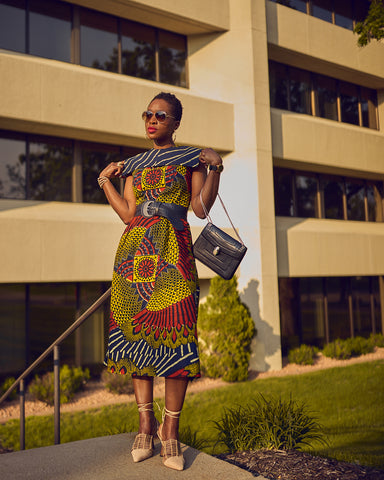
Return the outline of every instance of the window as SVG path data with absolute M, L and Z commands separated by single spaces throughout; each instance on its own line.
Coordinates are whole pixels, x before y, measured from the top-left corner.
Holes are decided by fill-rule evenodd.
M 183 87 L 188 87 L 187 70 L 187 47 L 186 36 L 142 24 L 59 0 L 0 0 L 0 48 L 11 50 L 66 62 L 72 62 L 89 67 Z
M 371 333 L 382 333 L 379 285 L 380 277 L 327 277 L 279 278 L 279 291 L 280 319 L 283 355 L 287 355 L 289 350 L 303 344 L 311 345 L 323 348 L 325 344 L 340 338 L 344 339 L 354 336 L 361 336 L 368 338 Z
M 291 172 L 287 170 L 281 169 L 275 169 L 274 176 L 274 184 L 275 206 L 275 214 L 278 216 L 294 216 L 295 214 L 294 210 L 293 193 L 293 183 L 292 185 L 293 178 Z
M 97 185 L 97 179 L 101 170 L 107 166 L 111 162 L 116 162 L 120 160 L 120 149 L 116 147 L 98 144 L 93 144 L 81 143 L 82 157 L 82 172 L 83 195 L 83 202 L 88 203 L 108 203 L 104 193 Z M 112 180 L 118 189 L 119 179 Z
M 19 199 L 26 199 L 26 144 L 24 135 L 7 132 L 0 132 L 0 198 Z
M 313 16 L 341 27 L 352 30 L 356 23 L 357 22 L 362 20 L 366 17 L 370 4 L 370 0 L 271 0 L 274 2 L 305 13 L 309 13 Z
M 347 216 L 348 220 L 364 221 L 366 217 L 365 212 L 365 182 L 356 180 L 348 180 L 345 182 L 346 194 L 347 212 Z
M 296 183 L 297 213 L 297 217 L 317 217 L 318 215 L 317 195 L 318 191 L 318 182 L 316 177 L 308 175 L 297 173 L 295 176 Z
M 288 87 L 289 81 L 288 70 L 287 66 L 274 62 L 270 62 L 270 98 L 271 106 L 282 109 L 288 110 Z
M 0 338 L 0 374 L 8 374 L 23 370 L 26 366 L 26 351 L 25 306 L 25 285 L 12 284 L 0 284 L 0 329 L 1 333 Z
M 289 83 L 289 90 L 290 110 L 299 113 L 312 114 L 311 103 L 311 85 L 310 76 L 309 72 L 294 68 L 290 68 Z
M 160 30 L 159 33 L 159 54 L 160 76 L 160 81 L 164 83 L 185 87 L 187 86 L 186 79 L 186 45 L 185 38 L 179 35 L 173 33 Z
M 156 37 L 154 28 L 127 21 L 122 21 L 122 73 L 128 75 L 151 80 L 156 80 Z
M 334 4 L 335 24 L 346 29 L 353 30 L 354 25 L 353 4 L 352 0 L 336 0 Z M 357 2 L 360 3 L 362 2 Z
M 360 95 L 361 95 L 362 126 L 370 128 L 378 129 L 377 116 L 377 108 L 376 110 L 377 102 L 377 93 L 373 90 L 366 88 L 362 87 Z
M 71 43 L 72 14 L 70 5 L 59 1 L 29 0 L 29 53 L 35 55 L 47 58 L 70 62 L 71 58 Z
M 332 23 L 332 0 L 312 0 L 312 15 L 318 18 L 326 21 Z
M 341 121 L 344 122 L 356 125 L 359 125 L 359 119 L 358 90 L 357 86 L 346 82 L 340 82 L 340 92 L 341 114 Z
M 26 15 L 25 11 L 26 9 L 25 0 L 1 0 L 0 5 L 0 48 L 12 50 L 24 53 L 26 50 Z
M 270 103 L 271 107 L 302 113 L 315 115 L 319 117 L 375 129 L 378 129 L 377 114 L 377 94 L 375 90 L 370 89 L 322 75 L 284 65 L 274 61 L 269 61 Z
M 81 9 L 80 14 L 80 38 L 81 52 L 80 56 L 82 65 L 112 72 L 118 72 L 118 46 L 117 23 L 117 19 L 111 16 L 90 10 L 85 9 Z
M 324 217 L 330 219 L 344 219 L 343 198 L 343 180 L 336 178 L 332 177 L 330 178 L 323 178 L 322 187 L 323 192 L 324 210 Z
M 340 219 L 360 221 L 383 222 L 383 182 L 344 177 L 337 177 L 298 171 L 275 167 L 274 174 L 275 214 L 281 216 Z
M 28 162 L 29 167 L 28 198 L 34 200 L 57 201 L 71 201 L 72 197 L 72 181 L 71 183 L 73 156 L 71 142 L 59 139 L 48 139 L 45 137 L 30 137 L 29 143 Z
M 337 121 L 338 119 L 337 102 L 337 89 L 336 80 L 322 75 L 316 75 L 315 80 L 316 115 L 319 117 Z

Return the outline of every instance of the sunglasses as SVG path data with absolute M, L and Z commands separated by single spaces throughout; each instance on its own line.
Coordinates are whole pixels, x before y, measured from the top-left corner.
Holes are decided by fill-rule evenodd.
M 165 121 L 167 117 L 175 119 L 175 117 L 168 114 L 164 111 L 159 111 L 155 112 L 155 113 L 149 110 L 142 112 L 142 118 L 144 121 L 148 121 L 152 119 L 153 115 L 155 115 L 156 120 L 161 123 Z

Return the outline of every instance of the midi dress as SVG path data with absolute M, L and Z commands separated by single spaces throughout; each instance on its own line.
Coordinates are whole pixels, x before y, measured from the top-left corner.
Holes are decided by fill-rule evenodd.
M 108 348 L 104 362 L 110 372 L 138 376 L 155 376 L 196 378 L 200 376 L 197 331 L 196 327 L 199 298 L 199 285 L 192 245 L 190 228 L 186 219 L 182 219 L 184 228 L 176 230 L 168 218 L 156 215 L 148 218 L 137 214 L 127 226 L 120 240 L 115 258 L 112 282 Z M 165 149 L 153 149 L 124 161 L 123 177 L 133 175 L 133 187 L 137 206 L 148 200 L 170 203 L 189 208 L 191 197 L 191 182 L 193 169 L 199 165 L 199 155 L 201 150 L 193 147 L 173 147 Z

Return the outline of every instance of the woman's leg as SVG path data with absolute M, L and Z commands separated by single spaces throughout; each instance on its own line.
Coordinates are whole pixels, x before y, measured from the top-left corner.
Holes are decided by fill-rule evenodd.
M 165 378 L 165 406 L 168 411 L 173 412 L 181 412 L 189 380 L 184 378 Z M 164 440 L 171 439 L 179 439 L 179 415 L 174 415 L 172 416 L 165 414 L 162 430 L 162 436 Z
M 153 377 L 133 377 L 132 379 L 136 401 L 139 408 L 139 428 L 138 433 L 143 433 L 153 435 L 156 433 L 157 424 L 153 410 Z

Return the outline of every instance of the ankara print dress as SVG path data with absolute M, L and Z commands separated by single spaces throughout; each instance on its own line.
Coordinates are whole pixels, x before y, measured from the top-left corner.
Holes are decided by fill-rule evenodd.
M 183 219 L 184 230 L 175 230 L 168 219 L 160 216 L 146 218 L 138 214 L 127 226 L 120 241 L 115 259 L 112 286 L 109 341 L 105 362 L 109 371 L 134 376 L 200 377 L 200 369 L 196 326 L 199 296 L 199 289 L 190 231 L 187 221 Z M 133 186 L 137 205 L 149 200 L 170 203 L 185 207 L 190 205 L 192 169 L 199 165 L 200 149 L 189 147 L 175 147 L 166 149 L 153 149 L 126 160 L 124 165 L 123 176 L 133 175 Z

